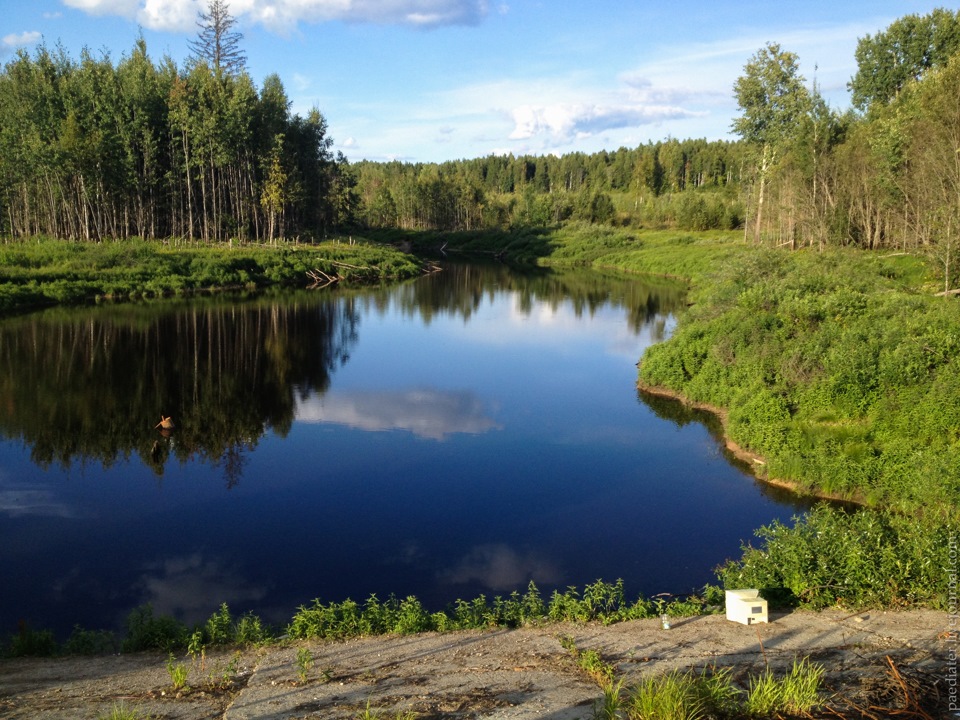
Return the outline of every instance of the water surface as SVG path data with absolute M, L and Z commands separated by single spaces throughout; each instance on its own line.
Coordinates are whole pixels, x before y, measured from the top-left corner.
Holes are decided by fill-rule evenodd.
M 646 346 L 667 334 L 685 295 L 677 285 L 583 272 L 519 274 L 501 266 L 449 265 L 444 271 L 403 285 L 353 292 L 303 292 L 50 311 L 0 322 L 0 484 L 0 634 L 14 631 L 19 620 L 65 633 L 77 622 L 88 628 L 118 628 L 128 611 L 143 603 L 190 623 L 205 620 L 222 603 L 282 623 L 309 600 L 417 595 L 431 610 L 460 598 L 522 591 L 532 579 L 544 591 L 623 577 L 629 594 L 684 593 L 715 580 L 712 570 L 773 518 L 787 520 L 800 507 L 788 496 L 765 489 L 725 457 L 708 424 L 669 401 L 643 399 L 635 389 L 637 361 Z M 177 427 L 168 433 L 154 427 L 162 415 L 172 416 Z

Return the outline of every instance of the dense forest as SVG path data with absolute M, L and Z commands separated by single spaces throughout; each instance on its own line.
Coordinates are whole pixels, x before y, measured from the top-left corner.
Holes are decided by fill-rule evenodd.
M 280 78 L 270 75 L 258 89 L 247 73 L 225 3 L 214 0 L 191 58 L 181 68 L 170 58 L 154 63 L 142 38 L 118 63 L 84 52 L 77 63 L 60 49 L 18 53 L 0 73 L 0 234 L 10 236 L 47 235 L 70 239 L 182 237 L 206 241 L 317 238 L 348 228 L 397 228 L 407 230 L 473 230 L 552 226 L 570 220 L 645 228 L 742 229 L 746 241 L 791 247 L 841 245 L 925 252 L 935 263 L 945 291 L 955 285 L 960 224 L 960 12 L 938 9 L 924 16 L 908 15 L 857 43 L 857 72 L 849 83 L 854 107 L 842 114 L 825 103 L 816 84 L 800 76 L 797 56 L 771 42 L 748 60 L 733 90 L 742 113 L 732 124 L 739 141 L 669 140 L 608 152 L 558 156 L 493 156 L 440 163 L 362 162 L 350 166 L 342 155 L 335 157 L 323 114 L 316 108 L 303 117 L 292 113 Z
M 244 69 L 243 57 L 235 48 L 230 15 L 203 18 L 209 23 L 194 46 L 197 54 L 181 68 L 169 57 L 158 64 L 150 59 L 144 39 L 138 39 L 132 51 L 115 65 L 107 54 L 97 57 L 85 50 L 77 63 L 60 48 L 40 47 L 32 57 L 22 50 L 4 68 L 0 80 L 0 234 L 17 237 L 43 235 L 80 240 L 183 237 L 211 242 L 230 240 L 269 240 L 282 236 L 320 236 L 339 223 L 345 208 L 338 203 L 346 161 L 333 155 L 325 117 L 315 108 L 304 117 L 292 113 L 281 79 L 272 74 L 258 89 Z M 210 9 L 224 11 L 225 5 L 217 0 Z

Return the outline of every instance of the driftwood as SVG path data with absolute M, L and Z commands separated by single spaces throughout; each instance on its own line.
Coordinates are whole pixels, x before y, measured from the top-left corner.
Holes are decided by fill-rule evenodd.
M 960 295 L 960 288 L 950 290 L 942 291 L 935 294 L 936 297 L 943 297 Z
M 306 275 L 314 281 L 310 288 L 313 289 L 326 287 L 339 282 L 344 278 L 338 274 L 328 275 L 328 274 L 318 269 L 306 271 Z

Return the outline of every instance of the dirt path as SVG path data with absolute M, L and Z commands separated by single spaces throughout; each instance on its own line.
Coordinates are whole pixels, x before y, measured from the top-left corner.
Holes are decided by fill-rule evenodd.
M 863 706 L 902 706 L 904 695 L 924 701 L 931 717 L 946 716 L 951 643 L 948 614 L 929 611 L 850 613 L 828 611 L 771 616 L 771 624 L 747 626 L 729 622 L 722 616 L 705 616 L 676 621 L 670 630 L 663 630 L 658 621 L 646 620 L 610 625 L 552 625 L 547 627 L 359 639 L 342 642 L 316 642 L 244 651 L 230 672 L 231 653 L 208 655 L 203 669 L 192 667 L 188 679 L 190 692 L 173 693 L 164 655 L 148 654 L 93 658 L 0 661 L 0 718 L 99 718 L 120 704 L 140 712 L 140 717 L 177 719 L 272 720 L 323 718 L 352 720 L 368 707 L 391 719 L 400 711 L 411 712 L 420 720 L 444 718 L 497 718 L 515 720 L 570 720 L 591 718 L 601 690 L 581 672 L 558 638 L 571 637 L 580 650 L 597 650 L 629 685 L 643 675 L 679 668 L 730 667 L 739 682 L 768 665 L 776 671 L 788 667 L 796 656 L 808 656 L 827 667 L 827 685 L 837 707 L 848 701 Z M 298 652 L 307 647 L 313 660 L 305 681 L 299 680 Z M 889 657 L 902 674 L 902 683 L 891 679 Z

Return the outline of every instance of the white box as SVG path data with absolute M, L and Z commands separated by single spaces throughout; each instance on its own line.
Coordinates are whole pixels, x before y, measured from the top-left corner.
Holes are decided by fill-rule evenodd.
M 759 596 L 759 591 L 755 589 L 741 589 L 739 590 L 727 590 L 725 594 L 726 600 L 726 616 L 728 620 L 749 625 L 755 623 L 768 623 L 768 608 L 767 601 Z

